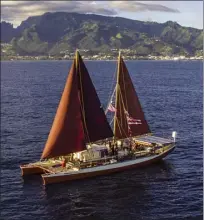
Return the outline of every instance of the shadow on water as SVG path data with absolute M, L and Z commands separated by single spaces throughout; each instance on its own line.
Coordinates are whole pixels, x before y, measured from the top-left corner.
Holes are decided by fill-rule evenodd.
M 28 185 L 33 184 L 38 185 L 39 184 L 43 184 L 42 179 L 40 174 L 38 175 L 32 175 L 22 176 L 22 179 L 24 187 Z

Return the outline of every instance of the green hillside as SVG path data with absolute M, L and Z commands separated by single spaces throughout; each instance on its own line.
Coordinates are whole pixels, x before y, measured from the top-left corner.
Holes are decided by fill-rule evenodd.
M 115 48 L 118 49 L 130 49 L 139 55 L 194 55 L 203 49 L 203 31 L 193 28 L 187 27 L 183 27 L 176 23 L 170 21 L 163 23 L 137 21 L 118 17 L 111 17 L 87 14 L 68 13 L 62 12 L 58 12 L 54 13 L 46 13 L 41 16 L 30 17 L 19 26 L 15 31 L 14 37 L 11 42 L 14 50 L 21 55 L 57 55 L 78 49 L 84 49 L 101 52 L 105 52 Z

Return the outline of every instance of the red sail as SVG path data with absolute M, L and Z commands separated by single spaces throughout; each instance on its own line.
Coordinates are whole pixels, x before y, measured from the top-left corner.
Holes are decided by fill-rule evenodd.
M 81 151 L 85 149 L 84 134 L 81 114 L 79 97 L 78 92 L 78 78 L 76 70 L 76 60 L 74 62 L 69 73 L 63 93 L 56 114 L 48 139 L 41 157 L 42 159 L 60 156 L 68 154 L 74 152 Z
M 69 74 L 66 83 L 59 105 L 48 139 L 41 157 L 42 159 L 60 156 L 75 152 L 81 151 L 86 149 L 85 143 L 100 140 L 108 137 L 112 137 L 113 133 L 109 125 L 104 112 L 102 108 L 98 97 L 87 70 L 78 52 L 76 54 L 76 58 L 73 63 Z
M 116 108 L 114 128 L 114 136 L 117 138 L 125 138 L 127 137 L 140 135 L 150 133 L 150 129 L 145 118 L 144 114 L 133 84 L 129 74 L 126 66 L 123 60 L 119 54 L 118 67 L 118 72 L 116 90 Z
M 82 112 L 85 118 L 84 123 L 84 131 L 87 137 L 86 142 L 92 142 L 110 137 L 113 137 L 113 133 L 111 128 L 108 122 L 101 104 L 93 84 L 86 67 L 82 60 L 81 56 L 78 53 L 79 59 L 79 76 L 80 93 L 82 108 Z

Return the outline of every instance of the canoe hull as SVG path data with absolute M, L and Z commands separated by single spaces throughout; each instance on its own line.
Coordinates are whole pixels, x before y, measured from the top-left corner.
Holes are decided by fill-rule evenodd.
M 74 180 L 87 178 L 89 177 L 93 177 L 101 175 L 106 175 L 123 171 L 135 168 L 143 167 L 156 162 L 164 158 L 165 157 L 174 150 L 175 146 L 172 146 L 172 147 L 165 151 L 165 152 L 155 156 L 152 156 L 148 158 L 141 159 L 137 159 L 130 161 L 127 162 L 117 163 L 109 165 L 90 168 L 85 169 L 70 173 L 62 173 L 47 175 L 42 175 L 43 183 L 45 185 L 54 183 L 58 183 L 68 181 Z
M 22 176 L 36 174 L 43 174 L 44 172 L 44 170 L 39 167 L 31 166 L 26 166 L 22 165 L 20 166 L 21 170 L 21 174 Z

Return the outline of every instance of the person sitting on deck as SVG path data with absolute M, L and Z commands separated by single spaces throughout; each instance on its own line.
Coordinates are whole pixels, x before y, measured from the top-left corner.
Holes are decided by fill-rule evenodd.
M 61 164 L 61 165 L 63 168 L 66 167 L 66 160 L 64 158 Z

